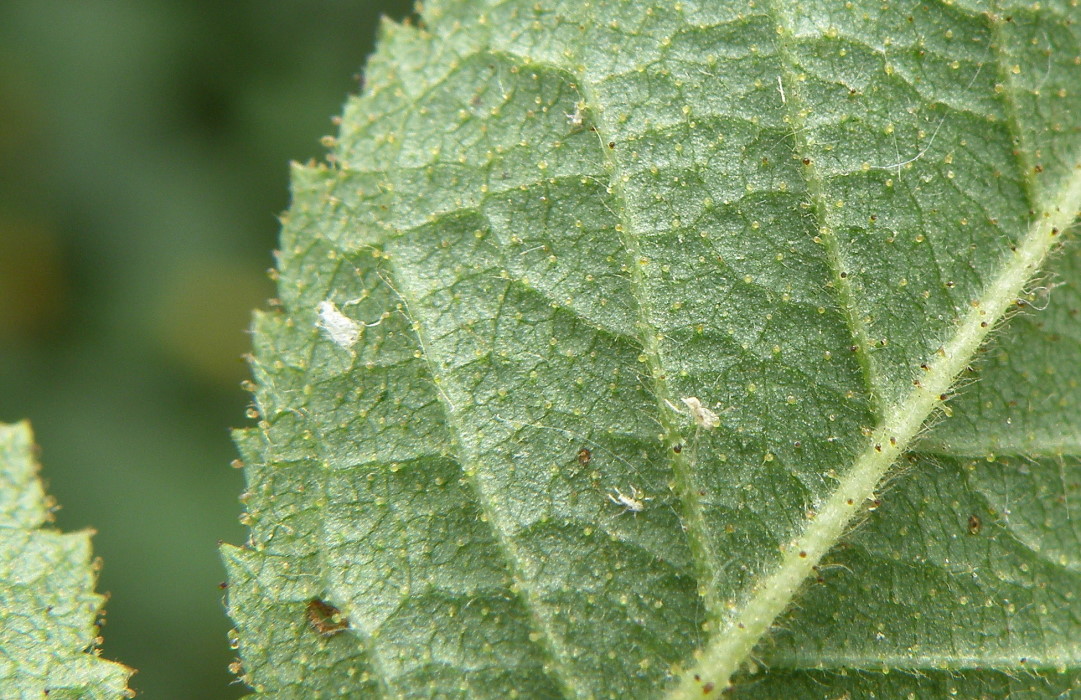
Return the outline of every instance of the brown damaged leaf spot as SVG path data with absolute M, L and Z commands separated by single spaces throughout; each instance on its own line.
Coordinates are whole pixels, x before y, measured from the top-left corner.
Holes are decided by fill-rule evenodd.
M 306 608 L 306 613 L 310 626 L 323 637 L 331 637 L 349 628 L 349 620 L 343 616 L 338 608 L 318 598 L 312 598 Z

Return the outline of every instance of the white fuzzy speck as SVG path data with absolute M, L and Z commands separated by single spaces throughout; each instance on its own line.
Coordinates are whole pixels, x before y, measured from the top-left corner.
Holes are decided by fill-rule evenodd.
M 708 430 L 714 429 L 720 425 L 720 421 L 718 415 L 702 404 L 698 398 L 694 397 L 685 397 L 680 400 L 686 405 L 699 428 L 704 428 Z
M 317 304 L 319 319 L 316 325 L 325 332 L 336 344 L 345 349 L 351 350 L 358 340 L 362 331 L 362 325 L 344 314 L 333 301 L 325 300 Z
M 581 104 L 575 104 L 575 111 L 572 113 L 565 114 L 566 117 L 571 126 L 576 127 L 582 126 L 583 122 L 583 114 L 581 110 Z
M 613 489 L 613 493 L 606 494 L 611 502 L 624 508 L 624 512 L 630 512 L 634 514 L 641 512 L 645 509 L 645 501 L 654 500 L 650 497 L 645 497 L 643 493 L 632 485 L 630 488 L 630 494 L 624 494 L 618 488 Z

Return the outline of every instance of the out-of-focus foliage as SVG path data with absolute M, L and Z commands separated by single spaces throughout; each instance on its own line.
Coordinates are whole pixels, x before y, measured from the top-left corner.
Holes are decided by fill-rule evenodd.
M 130 685 L 154 698 L 227 698 L 240 694 L 226 668 L 232 658 L 218 584 L 224 578 L 214 542 L 243 538 L 236 520 L 240 475 L 227 467 L 235 454 L 225 427 L 239 423 L 248 398 L 237 386 L 249 373 L 237 357 L 248 349 L 250 310 L 273 292 L 263 274 L 277 239 L 277 214 L 287 205 L 287 161 L 321 154 L 320 137 L 332 130 L 327 116 L 336 113 L 371 47 L 380 14 L 402 17 L 409 8 L 405 0 L 139 1 L 74 3 L 63 0 L 6 0 L 0 4 L 0 420 L 32 419 L 48 460 L 49 489 L 66 508 L 57 515 L 62 530 L 98 529 L 93 550 L 105 560 L 98 590 L 111 592 L 104 654 L 140 669 Z
M 46 527 L 52 517 L 52 504 L 42 488 L 32 454 L 32 436 L 28 423 L 9 425 L 0 423 L 0 620 L 0 696 L 7 698 L 55 697 L 76 700 L 112 700 L 129 696 L 126 681 L 131 671 L 123 665 L 98 658 L 96 620 L 104 603 L 104 597 L 94 592 L 95 568 L 91 556 L 90 531 L 62 533 Z

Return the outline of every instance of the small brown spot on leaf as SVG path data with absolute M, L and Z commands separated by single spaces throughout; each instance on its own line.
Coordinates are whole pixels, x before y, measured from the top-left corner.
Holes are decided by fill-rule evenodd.
M 349 628 L 349 621 L 341 613 L 339 609 L 320 599 L 314 598 L 307 604 L 306 613 L 310 626 L 323 637 L 331 637 Z

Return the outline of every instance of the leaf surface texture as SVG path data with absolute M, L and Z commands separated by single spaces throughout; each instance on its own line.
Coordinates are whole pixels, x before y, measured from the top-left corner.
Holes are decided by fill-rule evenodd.
M 1075 689 L 1081 678 L 1081 325 L 1081 258 L 1066 234 L 1081 203 L 1081 12 L 1068 4 L 978 6 L 973 4 L 520 2 L 427 2 L 419 26 L 387 24 L 362 96 L 348 102 L 329 164 L 297 167 L 278 262 L 280 307 L 256 316 L 254 366 L 259 425 L 237 435 L 247 465 L 249 545 L 225 550 L 245 681 L 266 694 L 490 697 L 711 697 L 732 683 L 735 697 L 903 697 L 936 693 L 1043 698 Z M 317 310 L 329 299 L 359 326 L 356 344 L 336 342 Z M 327 635 L 305 615 L 314 600 L 334 606 L 349 628 Z M 687 397 L 716 413 L 719 425 L 695 421 Z

